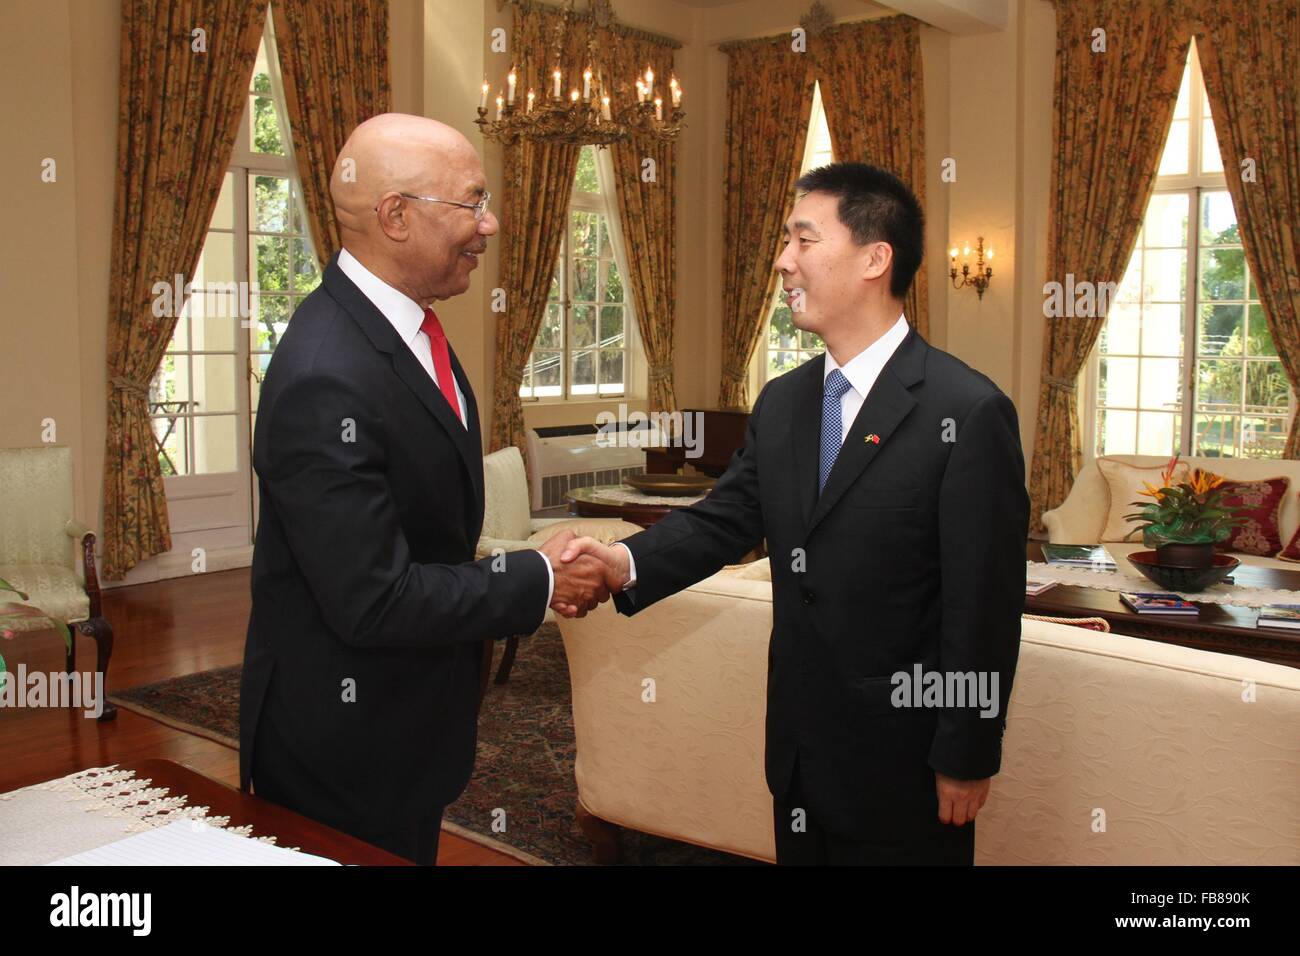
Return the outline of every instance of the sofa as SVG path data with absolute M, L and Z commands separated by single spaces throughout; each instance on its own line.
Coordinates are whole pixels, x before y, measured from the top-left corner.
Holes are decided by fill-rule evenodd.
M 1300 855 L 1300 669 L 1027 618 L 1004 739 L 1004 758 L 975 830 L 977 864 L 1298 864 Z M 772 805 L 763 770 L 767 653 L 772 620 L 770 571 L 765 560 L 727 569 L 629 618 L 617 615 L 610 602 L 581 619 L 559 621 L 572 681 L 579 821 L 602 860 L 612 860 L 619 826 L 762 860 L 774 860 Z
M 1128 542 L 1100 541 L 1110 507 L 1110 489 L 1094 458 L 1082 469 L 1066 499 L 1058 508 L 1044 512 L 1042 517 L 1050 543 L 1087 544 L 1102 543 L 1118 565 L 1125 566 L 1124 556 L 1145 548 L 1138 533 Z M 1198 467 L 1234 480 L 1254 480 L 1287 476 L 1290 482 L 1280 510 L 1278 522 L 1282 545 L 1287 545 L 1300 523 L 1300 460 L 1219 458 L 1180 458 L 1190 468 Z M 1300 564 L 1262 556 L 1232 552 L 1243 564 L 1300 571 Z M 1169 461 L 1167 456 L 1115 455 L 1108 458 L 1140 467 L 1161 467 Z M 1127 507 L 1126 512 L 1137 511 L 1136 507 Z

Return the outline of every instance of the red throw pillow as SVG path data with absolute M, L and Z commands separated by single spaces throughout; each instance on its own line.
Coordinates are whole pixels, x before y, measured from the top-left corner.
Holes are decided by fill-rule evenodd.
M 1220 487 L 1228 490 L 1222 499 L 1224 506 L 1246 521 L 1232 527 L 1230 537 L 1216 545 L 1217 550 L 1272 557 L 1282 550 L 1279 526 L 1279 515 L 1282 502 L 1288 489 L 1289 479 L 1284 477 L 1251 481 L 1225 480 Z M 1289 548 L 1296 545 L 1294 538 Z

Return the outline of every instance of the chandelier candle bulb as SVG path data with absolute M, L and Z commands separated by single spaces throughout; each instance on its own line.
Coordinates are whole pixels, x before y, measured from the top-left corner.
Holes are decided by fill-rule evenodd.
M 570 99 L 571 103 L 576 104 L 579 99 L 579 91 L 575 88 L 571 90 Z
M 611 120 L 610 102 L 610 98 L 607 94 L 601 97 L 601 115 L 603 119 L 607 121 Z
M 535 99 L 535 90 L 529 89 L 527 93 L 527 104 L 526 108 L 527 112 L 531 113 Z
M 515 100 L 517 79 L 516 69 L 513 66 L 507 78 L 507 101 L 509 105 L 513 106 Z
M 655 115 L 657 121 L 663 121 L 663 101 L 661 97 L 655 97 L 654 101 L 655 105 Z
M 496 98 L 496 118 L 499 122 L 502 119 L 504 103 L 504 98 L 499 92 Z
M 648 67 L 645 74 L 645 78 L 647 94 L 647 98 L 653 95 L 653 90 L 654 74 L 652 69 Z
M 479 107 L 482 110 L 486 110 L 489 88 L 489 84 L 485 78 L 481 88 L 481 97 Z
M 557 100 L 561 98 L 561 71 L 557 67 L 553 72 L 552 76 L 553 80 L 553 98 Z
M 583 90 L 582 97 L 585 102 L 590 100 L 591 96 L 591 86 L 592 72 L 590 66 L 583 71 Z

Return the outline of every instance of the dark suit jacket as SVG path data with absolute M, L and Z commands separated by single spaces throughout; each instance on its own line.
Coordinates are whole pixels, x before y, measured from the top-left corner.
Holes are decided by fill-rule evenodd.
M 389 322 L 332 261 L 320 286 L 298 308 L 272 358 L 260 395 L 253 456 L 260 490 L 260 515 L 252 567 L 252 601 L 241 688 L 241 784 L 273 792 L 307 815 L 353 833 L 377 833 L 386 822 L 424 817 L 456 798 L 468 782 L 475 750 L 481 640 L 534 631 L 542 622 L 549 590 L 545 558 L 533 551 L 507 554 L 504 571 L 492 572 L 492 559 L 472 561 L 483 518 L 484 500 L 479 415 L 471 386 L 453 352 L 450 363 L 467 403 L 468 431 Z M 252 774 L 259 731 L 278 742 L 276 761 Z
M 624 541 L 634 557 L 638 584 L 615 599 L 618 610 L 629 615 L 733 563 L 765 538 L 771 561 L 774 624 L 770 642 L 765 775 L 772 794 L 786 797 L 797 755 L 808 814 L 841 838 L 882 843 L 944 839 L 954 828 L 938 823 L 934 771 L 966 780 L 987 777 L 999 770 L 1002 731 L 1018 650 L 1024 596 L 1028 500 L 1015 406 L 987 377 L 925 342 L 913 328 L 892 355 L 860 408 L 820 497 L 817 490 L 824 362 L 821 356 L 768 383 L 752 407 L 745 444 L 707 498 Z M 900 708 L 892 706 L 893 674 L 923 671 L 997 672 L 999 697 L 997 718 L 980 718 L 977 708 Z

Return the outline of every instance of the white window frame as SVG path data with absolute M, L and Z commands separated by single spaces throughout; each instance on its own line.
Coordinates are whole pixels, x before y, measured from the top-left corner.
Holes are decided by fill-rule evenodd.
M 600 193 L 590 193 L 573 190 L 565 216 L 565 227 L 558 260 L 563 263 L 561 287 L 561 394 L 554 396 L 519 396 L 523 405 L 546 405 L 587 403 L 602 404 L 611 400 L 644 398 L 647 390 L 643 385 L 644 361 L 623 233 L 615 195 L 615 180 L 610 149 L 593 147 Z M 568 299 L 568 288 L 572 280 L 572 264 L 569 252 L 569 236 L 573 212 L 593 212 L 605 216 L 615 263 L 622 281 L 624 300 L 624 390 L 619 393 L 572 394 L 572 353 L 570 345 L 572 307 Z M 599 311 L 596 324 L 599 330 Z

